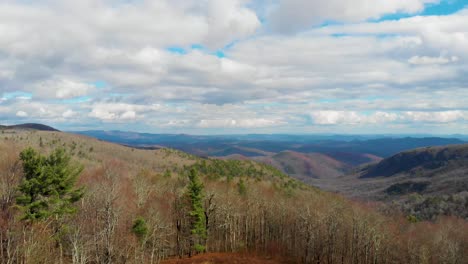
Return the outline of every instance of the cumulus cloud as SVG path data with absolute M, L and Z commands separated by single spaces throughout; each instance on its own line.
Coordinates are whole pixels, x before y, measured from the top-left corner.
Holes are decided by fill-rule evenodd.
M 411 64 L 418 65 L 422 65 L 441 64 L 445 64 L 458 61 L 458 57 L 454 56 L 450 57 L 445 57 L 441 56 L 437 57 L 421 56 L 413 56 L 407 61 Z
M 205 128 L 255 128 L 272 127 L 284 124 L 284 122 L 280 120 L 260 118 L 250 118 L 248 119 L 216 119 L 208 120 L 202 119 L 197 125 L 198 127 Z
M 423 10 L 426 4 L 438 3 L 441 0 L 357 0 L 353 1 L 333 0 L 324 1 L 314 0 L 280 0 L 278 4 L 273 8 L 268 17 L 273 30 L 284 33 L 290 33 L 308 28 L 326 21 L 355 22 L 363 21 L 371 18 L 375 19 L 387 14 L 403 13 L 412 14 L 417 13 Z
M 22 111 L 18 111 L 17 113 L 16 111 L 16 116 L 21 117 L 27 117 L 28 115 L 26 112 Z
M 321 125 L 326 125 L 349 124 L 351 125 L 356 124 L 372 124 L 393 122 L 399 120 L 400 116 L 396 113 L 378 111 L 374 113 L 370 114 L 365 114 L 360 112 L 354 111 L 329 111 L 316 111 L 311 113 L 311 116 L 314 121 L 314 124 Z
M 88 116 L 98 119 L 102 121 L 113 122 L 133 121 L 139 118 L 143 118 L 143 113 L 148 111 L 155 110 L 160 107 L 156 105 L 140 105 L 121 103 L 98 103 L 91 106 L 91 111 Z
M 77 2 L 69 0 L 59 1 L 37 1 L 29 3 L 15 2 L 2 2 L 0 10 L 4 43 L 10 45 L 18 54 L 29 55 L 33 52 L 40 52 L 34 49 L 30 51 L 26 48 L 41 47 L 48 49 L 46 41 L 55 45 L 65 44 L 74 47 L 92 42 L 112 46 L 111 43 L 131 47 L 143 45 L 156 46 L 181 45 L 185 46 L 197 43 L 218 48 L 234 40 L 246 37 L 253 33 L 261 25 L 255 13 L 245 6 L 246 1 L 242 0 L 174 1 L 165 0 L 155 1 L 96 1 L 86 0 Z M 54 30 L 44 31 L 41 27 L 49 27 Z M 18 43 L 22 39 L 28 39 L 27 43 Z M 21 20 L 23 27 L 16 27 Z M 68 38 L 61 38 L 64 33 Z M 42 55 L 48 56 L 50 51 Z M 65 34 L 71 31 L 75 34 Z
M 466 127 L 468 68 L 468 50 L 467 9 L 449 15 L 419 16 L 426 6 L 440 2 L 435 0 L 374 0 L 342 1 L 265 0 L 149 1 L 52 1 L 4 1 L 0 3 L 0 122 L 9 123 L 32 121 L 75 127 L 121 128 L 125 123 L 146 131 L 199 132 L 212 132 L 224 127 L 225 131 L 256 132 L 293 132 L 320 129 L 336 132 L 335 128 L 347 130 L 357 127 L 363 131 L 372 126 L 392 129 L 398 124 L 397 132 L 425 125 L 455 127 L 459 133 Z M 371 21 L 387 14 L 410 15 L 398 20 Z
M 397 20 L 380 21 L 376 23 L 368 22 L 338 25 L 333 25 L 314 30 L 314 34 L 324 34 L 328 35 L 339 34 L 343 34 L 351 36 L 376 35 L 374 36 L 384 37 L 383 40 L 407 36 L 413 36 L 413 40 L 408 47 L 417 48 L 419 52 L 432 52 L 431 57 L 440 56 L 441 52 L 445 53 L 450 52 L 452 56 L 456 56 L 460 58 L 468 55 L 468 51 L 466 47 L 468 44 L 468 33 L 465 25 L 468 14 L 467 8 L 453 14 L 441 16 L 415 16 Z M 412 54 L 414 56 L 420 54 Z
M 420 122 L 441 123 L 447 123 L 459 121 L 468 120 L 468 111 L 446 111 L 442 112 L 405 112 L 403 118 L 410 121 Z
M 382 112 L 381 111 L 370 114 L 353 111 L 316 111 L 310 114 L 314 121 L 314 124 L 321 125 L 365 124 L 392 123 L 439 123 L 439 124 L 455 122 L 462 122 L 468 119 L 468 111 L 431 111 L 427 112 L 417 111 Z
M 89 84 L 74 81 L 66 79 L 55 79 L 51 80 L 48 80 L 37 83 L 30 91 L 35 93 L 33 94 L 42 98 L 47 98 L 54 97 L 58 99 L 68 99 L 87 95 L 93 91 L 95 87 Z
M 324 125 L 332 125 L 340 123 L 343 124 L 343 123 L 348 124 L 355 124 L 360 122 L 361 120 L 361 116 L 359 116 L 356 112 L 352 111 L 348 112 L 342 111 L 318 111 L 311 114 L 315 124 Z
M 69 109 L 63 113 L 62 116 L 65 118 L 71 118 L 76 116 L 78 114 L 72 110 Z

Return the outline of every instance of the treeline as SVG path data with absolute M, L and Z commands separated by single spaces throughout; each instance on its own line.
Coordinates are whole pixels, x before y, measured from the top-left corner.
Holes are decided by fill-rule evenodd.
M 253 178 L 259 180 L 264 179 L 269 176 L 283 178 L 287 176 L 283 174 L 280 171 L 273 167 L 265 164 L 256 163 L 251 161 L 227 160 L 215 159 L 203 159 L 190 166 L 183 169 L 187 170 L 194 169 L 198 171 L 209 178 L 213 180 L 222 178 L 226 178 L 230 180 L 236 177 L 247 176 L 245 177 Z
M 297 263 L 464 263 L 468 257 L 468 226 L 465 220 L 444 217 L 436 222 L 413 223 L 395 213 L 391 216 L 385 216 L 370 206 L 350 202 L 335 195 L 308 188 L 294 186 L 294 181 L 279 185 L 271 180 L 263 180 L 246 173 L 254 170 L 233 164 L 225 171 L 219 162 L 197 164 L 180 173 L 167 174 L 150 168 L 141 168 L 137 172 L 126 160 L 106 159 L 96 165 L 85 167 L 79 178 L 80 166 L 63 151 L 55 151 L 48 155 L 30 150 L 21 152 L 15 145 L 3 144 L 0 153 L 0 263 L 157 263 L 169 257 L 184 257 L 205 252 L 233 252 L 246 251 L 268 255 L 279 255 Z M 35 187 L 45 183 L 54 185 L 45 192 Z M 232 175 L 228 174 L 231 170 L 239 171 Z M 213 177 L 219 170 L 220 176 Z
M 396 207 L 415 221 L 436 221 L 439 216 L 456 216 L 463 219 L 468 220 L 468 191 L 458 193 L 449 195 L 422 195 L 415 193 L 411 194 L 406 198 L 395 201 L 391 206 Z

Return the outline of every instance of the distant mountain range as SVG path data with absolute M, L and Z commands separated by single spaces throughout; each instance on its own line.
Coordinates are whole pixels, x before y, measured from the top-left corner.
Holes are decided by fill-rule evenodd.
M 170 147 L 201 155 L 212 156 L 225 156 L 235 154 L 239 154 L 247 156 L 265 156 L 263 152 L 276 153 L 289 150 L 307 153 L 317 152 L 322 153 L 367 153 L 382 157 L 387 157 L 402 151 L 420 147 L 431 146 L 438 146 L 464 143 L 464 141 L 458 138 L 436 137 L 400 137 L 396 136 L 392 137 L 383 136 L 379 138 L 373 136 L 309 135 L 228 135 L 204 136 L 181 134 L 155 134 L 117 131 L 76 131 L 75 133 L 94 137 L 103 140 L 138 147 Z
M 233 135 L 201 136 L 181 134 L 156 134 L 114 131 L 81 131 L 77 133 L 112 142 L 139 148 L 154 148 L 169 147 L 200 156 L 242 160 L 251 159 L 275 166 L 285 173 L 309 183 L 314 179 L 322 179 L 335 178 L 349 172 L 353 167 L 377 161 L 403 151 L 421 147 L 440 146 L 465 143 L 457 138 L 429 137 L 424 138 L 410 137 L 391 137 L 385 136 L 381 137 L 364 135 L 281 135 Z
M 328 191 L 338 192 L 348 196 L 366 200 L 383 201 L 390 207 L 394 206 L 417 219 L 434 219 L 439 215 L 455 215 L 468 219 L 468 146 L 461 136 L 457 138 L 443 137 L 387 137 L 359 136 L 281 135 L 236 135 L 214 136 L 166 135 L 111 131 L 87 131 L 79 133 L 105 140 L 140 148 L 151 148 L 170 147 L 201 156 L 208 156 L 222 159 L 253 160 L 274 166 L 290 176 Z
M 337 192 L 360 199 L 390 202 L 409 214 L 422 219 L 431 219 L 440 214 L 455 215 L 468 219 L 468 143 L 459 138 L 439 137 L 386 137 L 376 138 L 372 136 L 286 135 L 233 135 L 205 136 L 137 133 L 116 131 L 82 131 L 74 133 L 85 135 L 135 148 L 154 149 L 169 147 L 200 156 L 232 160 L 252 160 L 271 165 L 293 177 L 326 190 Z M 1 126 L 0 129 L 59 131 L 51 127 L 39 124 L 23 124 L 14 126 Z

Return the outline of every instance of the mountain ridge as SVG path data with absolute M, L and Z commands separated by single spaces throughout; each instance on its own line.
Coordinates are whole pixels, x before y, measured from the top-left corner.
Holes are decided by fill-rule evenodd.
M 395 175 L 413 170 L 419 167 L 424 167 L 421 169 L 434 170 L 448 165 L 449 162 L 462 161 L 468 162 L 468 144 L 462 144 L 458 145 L 442 146 L 419 148 L 402 152 L 385 159 L 374 165 L 367 167 L 364 171 L 362 178 L 383 177 L 390 177 Z
M 23 123 L 25 124 L 9 125 L 0 125 L 0 129 L 11 130 L 17 129 L 20 130 L 29 130 L 48 131 L 54 131 L 59 132 L 61 131 L 50 126 L 38 123 Z

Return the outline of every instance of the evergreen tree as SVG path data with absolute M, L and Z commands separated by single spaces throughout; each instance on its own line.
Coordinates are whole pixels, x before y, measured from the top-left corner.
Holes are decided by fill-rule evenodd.
M 192 235 L 190 243 L 193 249 L 198 252 L 203 252 L 205 249 L 205 242 L 207 235 L 205 216 L 203 205 L 204 192 L 203 194 L 204 187 L 199 178 L 196 170 L 191 168 L 189 175 L 189 180 L 190 180 L 186 194 L 188 199 L 190 209 L 189 213 L 190 221 L 189 220 L 191 233 Z
M 166 169 L 164 175 L 162 175 L 166 178 L 171 178 L 171 174 L 172 175 L 170 170 L 168 169 Z
M 71 157 L 65 153 L 64 149 L 57 149 L 47 157 L 43 156 L 31 148 L 27 148 L 20 153 L 20 158 L 23 164 L 24 178 L 18 189 L 21 194 L 17 198 L 17 203 L 24 213 L 23 220 L 42 220 L 52 216 L 59 217 L 68 214 L 74 213 L 77 209 L 72 205 L 83 197 L 84 192 L 82 188 L 75 188 L 76 179 L 84 168 L 71 163 Z
M 141 240 L 146 236 L 148 235 L 148 226 L 144 218 L 142 217 L 138 217 L 134 222 L 132 228 L 133 233 Z
M 247 188 L 243 179 L 241 177 L 237 185 L 239 194 L 242 196 L 245 196 L 247 193 Z

